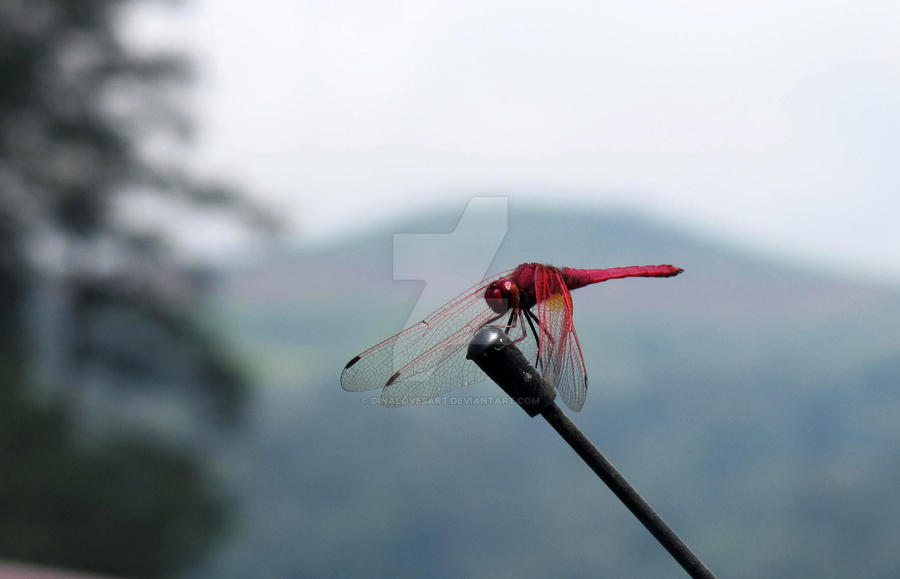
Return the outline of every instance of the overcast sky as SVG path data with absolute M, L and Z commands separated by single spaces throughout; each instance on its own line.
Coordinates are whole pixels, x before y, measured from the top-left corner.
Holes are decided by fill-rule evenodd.
M 194 95 L 202 135 L 195 153 L 199 166 L 233 177 L 289 213 L 304 239 L 324 241 L 384 216 L 429 205 L 436 198 L 461 201 L 476 192 L 550 197 L 563 191 L 566 199 L 632 207 L 770 251 L 778 250 L 900 281 L 900 2 L 595 2 L 262 0 L 252 5 L 234 0 L 196 0 L 177 13 L 177 27 L 143 16 L 135 24 L 141 37 L 167 40 L 180 35 L 195 56 L 202 74 Z

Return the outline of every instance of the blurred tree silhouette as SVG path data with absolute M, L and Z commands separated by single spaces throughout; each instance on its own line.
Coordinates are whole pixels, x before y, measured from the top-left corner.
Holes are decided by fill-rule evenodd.
M 183 136 L 188 126 L 178 110 L 175 89 L 189 77 L 186 63 L 176 55 L 141 55 L 116 35 L 119 18 L 134 2 L 101 0 L 1 0 L 0 5 L 0 363 L 0 556 L 122 575 L 156 577 L 172 575 L 202 556 L 223 527 L 225 502 L 210 483 L 211 478 L 195 456 L 168 438 L 146 436 L 148 425 L 133 426 L 135 413 L 108 402 L 124 392 L 144 392 L 145 401 L 157 397 L 147 395 L 149 385 L 181 386 L 163 389 L 171 406 L 198 405 L 204 412 L 190 412 L 194 420 L 217 427 L 235 427 L 244 401 L 245 384 L 237 366 L 195 316 L 204 284 L 157 232 L 140 231 L 123 218 L 122 209 L 131 199 L 148 196 L 191 209 L 217 207 L 263 230 L 273 225 L 267 215 L 227 187 L 201 181 L 177 165 L 148 154 L 148 135 Z M 47 347 L 63 362 L 52 379 L 36 380 L 34 369 L 47 366 Z M 34 328 L 49 320 L 50 330 L 37 348 Z M 108 404 L 85 404 L 86 391 Z

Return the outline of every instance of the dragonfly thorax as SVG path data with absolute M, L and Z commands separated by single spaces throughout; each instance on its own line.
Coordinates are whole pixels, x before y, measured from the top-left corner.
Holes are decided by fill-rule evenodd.
M 485 291 L 485 299 L 487 304 L 495 313 L 500 314 L 506 313 L 512 308 L 519 308 L 520 295 L 518 285 L 512 280 L 507 278 L 493 282 L 489 285 Z

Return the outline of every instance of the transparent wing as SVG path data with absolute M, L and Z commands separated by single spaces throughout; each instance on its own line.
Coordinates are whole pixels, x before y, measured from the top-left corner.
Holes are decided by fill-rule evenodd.
M 579 340 L 575 331 L 574 324 L 570 324 L 568 336 L 565 340 L 565 353 L 561 358 L 561 365 L 557 372 L 557 388 L 567 406 L 574 411 L 580 411 L 584 404 L 587 392 L 587 373 Z
M 460 294 L 418 323 L 385 340 L 356 357 L 348 363 L 341 375 L 341 385 L 347 391 L 363 391 L 383 388 L 382 403 L 387 406 L 399 406 L 424 401 L 441 395 L 451 390 L 486 379 L 475 364 L 465 359 L 466 346 L 475 332 L 496 316 L 483 298 L 487 285 L 512 274 L 510 269 L 485 279 Z
M 539 324 L 539 337 L 538 356 L 541 372 L 545 380 L 557 390 L 567 407 L 574 411 L 579 411 L 583 406 L 587 391 L 586 371 L 580 346 L 574 326 L 573 315 L 573 304 L 571 295 L 560 272 L 554 268 L 539 267 L 535 272 L 535 293 L 537 302 L 534 307 Z

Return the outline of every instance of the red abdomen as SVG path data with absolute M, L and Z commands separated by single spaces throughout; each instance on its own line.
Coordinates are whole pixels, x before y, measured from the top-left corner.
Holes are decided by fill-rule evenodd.
M 678 275 L 684 269 L 665 264 L 663 265 L 639 266 L 620 267 L 603 269 L 585 269 L 563 268 L 562 273 L 567 286 L 571 290 L 612 279 L 632 277 L 670 277 Z

